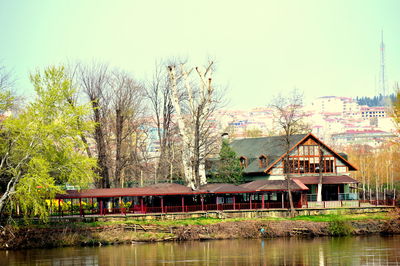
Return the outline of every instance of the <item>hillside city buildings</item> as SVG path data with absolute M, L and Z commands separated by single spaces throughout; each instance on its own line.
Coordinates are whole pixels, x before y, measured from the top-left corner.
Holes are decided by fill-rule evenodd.
M 367 144 L 374 147 L 379 145 L 389 139 L 394 137 L 395 127 L 386 107 L 375 107 L 361 106 L 354 99 L 346 97 L 326 96 L 317 98 L 301 109 L 305 117 L 305 123 L 309 125 L 312 133 L 322 140 L 330 145 L 338 145 Z M 257 130 L 261 131 L 262 136 L 273 135 L 280 132 L 275 132 L 277 127 L 274 124 L 274 118 L 273 109 L 266 107 L 260 107 L 249 110 L 220 110 L 214 119 L 218 122 L 218 126 L 222 129 L 228 129 L 234 138 L 246 138 L 248 131 Z

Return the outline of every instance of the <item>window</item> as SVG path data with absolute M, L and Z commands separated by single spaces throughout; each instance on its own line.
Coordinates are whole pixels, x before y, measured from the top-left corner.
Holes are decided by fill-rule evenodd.
M 239 159 L 240 161 L 240 165 L 243 167 L 247 167 L 247 158 L 243 156 L 242 155 Z
M 261 155 L 259 158 L 259 162 L 260 168 L 266 168 L 267 166 L 267 157 L 265 155 Z
M 335 160 L 333 156 L 328 154 L 324 154 L 323 161 L 320 167 L 320 150 L 319 145 L 303 145 L 298 147 L 298 154 L 299 155 L 295 154 L 289 157 L 289 165 L 286 165 L 286 162 L 284 162 L 285 167 L 284 168 L 284 173 L 296 173 L 300 174 L 315 173 L 319 173 L 321 167 L 322 173 L 331 173 L 335 172 Z

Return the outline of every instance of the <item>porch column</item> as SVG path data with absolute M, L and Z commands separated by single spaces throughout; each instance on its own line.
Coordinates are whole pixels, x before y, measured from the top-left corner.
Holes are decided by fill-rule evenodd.
M 58 199 L 58 216 L 61 216 L 60 203 L 60 199 Z
M 235 207 L 236 203 L 236 198 L 234 194 L 233 197 L 233 208 L 235 211 L 236 207 L 236 205 Z
M 99 205 L 100 211 L 100 215 L 103 215 L 103 200 L 100 200 Z
M 119 203 L 120 213 L 123 214 L 123 209 L 122 205 L 123 205 L 122 197 L 119 197 Z
M 201 204 L 201 210 L 204 211 L 204 197 L 202 196 L 200 196 Z
M 186 211 L 185 210 L 184 200 L 184 196 L 181 197 L 182 199 L 181 198 L 182 202 L 182 212 Z
M 144 200 L 142 196 L 140 200 L 141 204 L 141 213 L 144 213 Z
M 93 198 L 91 198 L 91 214 L 93 214 L 94 206 Z
M 82 205 L 81 198 L 79 198 L 80 214 L 81 217 L 83 214 Z
M 70 207 L 71 216 L 73 216 L 73 200 L 71 197 L 71 209 Z
M 251 193 L 249 194 L 250 200 L 250 209 L 252 209 L 252 194 Z
M 264 209 L 265 208 L 264 197 L 264 192 L 262 195 L 262 207 L 260 208 Z
M 281 198 L 282 204 L 282 208 L 284 208 L 284 193 L 282 190 Z
M 162 195 L 161 198 L 161 212 L 164 213 L 164 200 Z
M 339 201 L 340 188 L 340 184 L 338 184 L 338 199 Z

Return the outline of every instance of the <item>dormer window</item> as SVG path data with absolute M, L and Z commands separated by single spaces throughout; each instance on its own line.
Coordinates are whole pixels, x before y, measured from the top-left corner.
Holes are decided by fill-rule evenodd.
M 267 166 L 267 157 L 265 155 L 261 155 L 259 158 L 259 162 L 260 168 L 266 168 Z
M 243 167 L 247 167 L 248 163 L 247 162 L 247 158 L 243 156 L 242 155 L 239 159 L 240 161 L 240 165 Z

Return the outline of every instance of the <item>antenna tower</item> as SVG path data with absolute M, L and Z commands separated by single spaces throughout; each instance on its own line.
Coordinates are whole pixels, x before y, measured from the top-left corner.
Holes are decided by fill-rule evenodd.
M 381 36 L 380 53 L 381 51 L 380 58 L 380 65 L 381 63 L 380 72 L 380 91 L 385 98 L 386 94 L 386 86 L 385 67 L 385 45 L 383 39 L 383 29 L 381 32 Z

